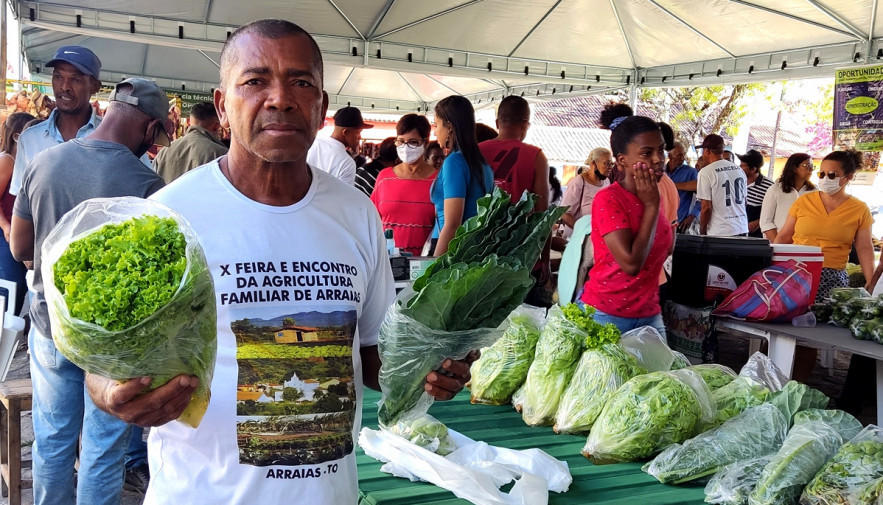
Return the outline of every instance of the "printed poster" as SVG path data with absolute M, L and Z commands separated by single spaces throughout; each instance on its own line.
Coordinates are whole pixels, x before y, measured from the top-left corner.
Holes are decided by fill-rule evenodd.
M 854 148 L 865 153 L 864 170 L 856 174 L 853 183 L 871 185 L 876 176 L 883 148 L 883 96 L 883 65 L 868 66 L 840 69 L 835 72 L 834 110 L 833 140 L 835 149 Z

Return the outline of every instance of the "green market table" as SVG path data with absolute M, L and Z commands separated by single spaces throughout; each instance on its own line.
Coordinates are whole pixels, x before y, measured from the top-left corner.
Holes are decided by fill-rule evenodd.
M 641 463 L 629 463 L 595 466 L 580 454 L 586 437 L 555 434 L 550 427 L 530 427 L 524 424 L 520 415 L 510 406 L 470 405 L 469 391 L 465 390 L 452 401 L 435 403 L 430 413 L 451 428 L 471 438 L 496 446 L 518 449 L 540 448 L 554 457 L 567 463 L 573 478 L 569 491 L 562 494 L 549 492 L 549 505 L 582 504 L 613 505 L 698 505 L 704 503 L 704 486 L 665 486 L 640 470 Z M 428 483 L 415 483 L 380 472 L 381 463 L 365 454 L 357 446 L 357 460 L 359 479 L 360 505 L 462 505 L 470 502 L 455 497 L 453 493 Z M 363 411 L 363 426 L 377 429 L 376 404 L 380 397 L 378 392 L 366 390 Z

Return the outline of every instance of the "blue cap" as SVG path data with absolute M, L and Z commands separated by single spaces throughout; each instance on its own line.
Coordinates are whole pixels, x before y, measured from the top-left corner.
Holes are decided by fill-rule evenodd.
M 65 62 L 71 64 L 81 72 L 100 80 L 99 76 L 101 68 L 101 62 L 97 56 L 89 49 L 81 46 L 62 46 L 57 51 L 53 59 L 46 63 L 46 66 L 53 67 L 59 62 Z

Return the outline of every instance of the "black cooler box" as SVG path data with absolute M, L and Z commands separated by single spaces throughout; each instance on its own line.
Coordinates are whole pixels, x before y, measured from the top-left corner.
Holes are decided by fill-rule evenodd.
M 761 238 L 739 237 L 716 237 L 678 234 L 673 254 L 672 275 L 668 295 L 671 300 L 677 303 L 693 307 L 705 307 L 720 302 L 726 297 L 751 275 L 771 264 L 773 250 L 768 240 Z

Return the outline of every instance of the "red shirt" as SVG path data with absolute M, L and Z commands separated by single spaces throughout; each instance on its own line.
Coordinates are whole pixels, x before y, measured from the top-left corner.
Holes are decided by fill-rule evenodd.
M 603 237 L 612 232 L 629 228 L 633 234 L 637 234 L 644 210 L 644 206 L 637 196 L 629 192 L 617 182 L 597 193 L 592 206 L 592 230 L 591 237 L 594 250 L 594 265 L 590 271 L 581 300 L 586 304 L 613 316 L 629 318 L 642 318 L 654 316 L 661 312 L 658 299 L 659 277 L 672 243 L 672 229 L 662 206 L 659 213 L 655 236 L 645 263 L 636 276 L 630 276 L 622 270 L 607 247 Z
M 436 217 L 436 209 L 430 198 L 430 188 L 438 172 L 433 172 L 430 177 L 423 179 L 407 179 L 399 178 L 391 167 L 383 169 L 378 175 L 371 198 L 379 212 L 384 230 L 392 229 L 395 246 L 418 257 L 434 226 Z
M 494 139 L 480 143 L 479 147 L 484 157 L 493 170 L 495 185 L 509 193 L 513 203 L 517 202 L 521 197 L 524 191 L 534 192 L 535 167 L 534 162 L 541 148 L 513 139 L 509 140 L 500 140 Z

